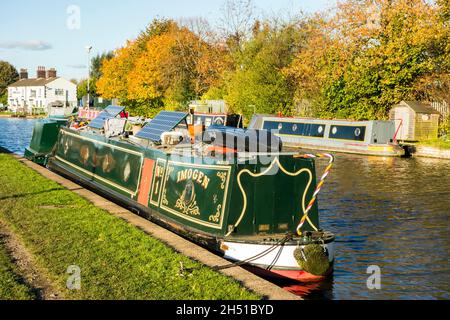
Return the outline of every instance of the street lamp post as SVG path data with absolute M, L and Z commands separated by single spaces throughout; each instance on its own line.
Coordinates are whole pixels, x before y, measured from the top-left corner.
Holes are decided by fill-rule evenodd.
M 88 111 L 90 108 L 90 64 L 91 66 L 90 59 L 90 54 L 92 47 L 93 46 L 86 46 L 85 48 L 87 52 L 88 56 L 88 71 L 87 88 L 87 105 Z

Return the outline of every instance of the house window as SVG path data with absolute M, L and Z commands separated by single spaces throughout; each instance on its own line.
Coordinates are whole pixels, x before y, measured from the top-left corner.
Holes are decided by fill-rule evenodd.
M 36 97 L 36 90 L 30 90 L 30 97 Z
M 55 89 L 55 95 L 58 96 L 63 96 L 64 94 L 64 90 L 62 89 Z

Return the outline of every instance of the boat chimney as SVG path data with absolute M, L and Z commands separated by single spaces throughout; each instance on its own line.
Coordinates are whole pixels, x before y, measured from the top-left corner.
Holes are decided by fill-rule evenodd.
M 20 80 L 24 79 L 28 79 L 28 73 L 27 69 L 22 68 L 21 70 L 20 68 L 19 78 Z
M 46 78 L 46 74 L 45 67 L 43 66 L 38 66 L 37 71 L 37 78 Z

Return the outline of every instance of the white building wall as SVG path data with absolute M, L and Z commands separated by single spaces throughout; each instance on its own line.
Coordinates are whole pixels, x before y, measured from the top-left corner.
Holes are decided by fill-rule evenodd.
M 33 107 L 42 108 L 47 112 L 47 108 L 50 103 L 58 101 L 65 102 L 67 101 L 70 106 L 75 107 L 77 104 L 77 86 L 73 83 L 63 78 L 59 78 L 43 86 L 12 87 L 8 87 L 8 105 L 10 110 L 14 112 L 21 112 L 25 111 L 31 114 Z
M 47 105 L 53 102 L 58 101 L 66 102 L 66 97 L 69 105 L 75 107 L 77 104 L 77 86 L 73 83 L 63 78 L 59 78 L 46 85 L 47 89 L 46 97 Z
M 32 108 L 35 107 L 45 108 L 46 104 L 45 91 L 45 86 L 30 86 L 28 87 L 8 87 L 8 101 L 9 109 L 15 112 L 20 111 L 32 112 Z

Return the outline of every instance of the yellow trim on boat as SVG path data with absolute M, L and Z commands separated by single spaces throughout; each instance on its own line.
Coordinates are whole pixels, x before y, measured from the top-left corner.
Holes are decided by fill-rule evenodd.
M 69 135 L 80 138 L 80 139 L 90 141 L 96 143 L 103 144 L 101 145 L 106 145 L 112 148 L 126 152 L 132 154 L 142 156 L 142 153 L 137 151 L 132 150 L 118 146 L 108 143 L 94 139 L 88 137 L 83 135 L 77 134 L 67 131 L 62 130 L 61 133 Z
M 137 190 L 133 191 L 117 184 L 111 181 L 93 173 L 70 162 L 56 155 L 55 158 L 60 161 L 82 172 L 91 177 L 99 180 L 110 185 L 131 195 L 134 196 L 137 194 Z
M 307 168 L 303 168 L 295 172 L 290 172 L 285 169 L 280 162 L 277 156 L 271 163 L 269 167 L 266 168 L 263 172 L 257 173 L 252 173 L 249 169 L 244 169 L 239 172 L 237 176 L 237 180 L 239 188 L 243 196 L 243 207 L 240 215 L 238 219 L 234 225 L 234 228 L 238 226 L 242 220 L 245 214 L 247 207 L 247 197 L 245 191 L 242 186 L 241 180 L 241 176 L 243 173 L 247 173 L 251 176 L 255 178 L 259 177 L 264 175 L 271 170 L 274 165 L 276 165 L 281 169 L 284 174 L 291 176 L 297 176 L 303 172 L 307 172 L 309 175 L 309 180 L 306 187 L 302 197 L 302 204 L 301 202 L 303 213 L 306 211 L 305 201 L 307 192 L 312 182 L 313 173 Z M 230 230 L 225 236 L 229 236 L 234 230 Z M 309 224 L 313 225 L 309 219 L 307 217 Z
M 230 177 L 231 168 L 230 166 L 210 165 L 206 165 L 190 163 L 180 162 L 168 160 L 166 166 L 165 172 L 167 172 L 170 164 L 173 164 L 177 166 L 191 167 L 205 169 L 209 169 L 227 171 L 227 176 L 222 203 L 223 205 L 221 209 L 220 223 L 218 224 L 206 222 L 202 220 L 191 217 L 165 206 L 164 204 L 160 203 L 160 208 L 164 210 L 182 218 L 204 226 L 216 229 L 222 229 L 223 224 L 223 220 L 226 206 L 226 202 Z M 163 186 L 161 190 L 161 195 L 166 188 L 166 183 L 167 179 L 165 176 Z
M 157 158 L 156 163 L 153 170 L 152 180 L 152 184 L 150 192 L 150 204 L 152 204 L 158 207 L 160 203 L 161 194 L 162 190 L 162 186 L 165 178 L 166 166 L 167 161 L 166 160 L 161 158 Z M 160 181 L 161 182 L 158 187 L 158 198 L 156 202 L 152 200 L 152 199 L 156 177 L 156 171 L 158 166 L 161 161 L 163 163 L 162 167 L 164 168 L 164 171 Z
M 67 131 L 61 129 L 61 134 L 72 136 L 80 139 L 81 140 L 86 140 L 94 143 L 95 144 L 99 144 L 131 154 L 136 155 L 140 157 L 140 161 L 139 174 L 137 182 L 136 190 L 131 190 L 91 172 L 64 159 L 56 155 L 55 158 L 66 164 L 71 166 L 78 170 L 79 170 L 93 178 L 97 179 L 114 187 L 127 193 L 134 197 L 136 196 L 139 188 L 141 177 L 142 172 L 143 154 L 139 152 L 132 150 L 94 139 Z

